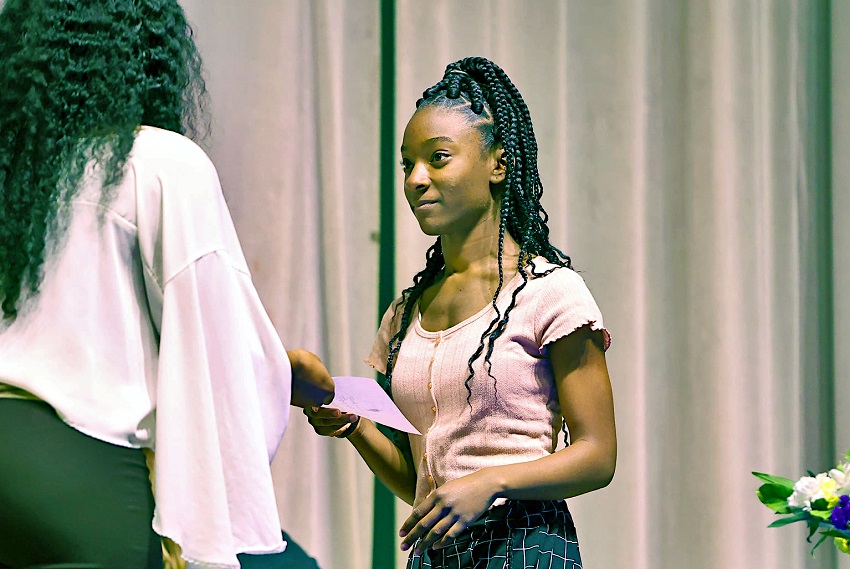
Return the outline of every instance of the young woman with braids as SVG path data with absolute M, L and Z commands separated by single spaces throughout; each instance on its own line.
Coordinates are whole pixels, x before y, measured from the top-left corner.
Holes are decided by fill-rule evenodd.
M 318 405 L 333 398 L 333 381 L 316 357 L 304 351 L 285 351 L 254 289 L 212 163 L 188 137 L 196 134 L 204 93 L 200 59 L 183 12 L 176 0 L 6 0 L 0 13 L 0 417 L 0 567 L 139 569 L 163 566 L 159 534 L 177 541 L 190 567 L 239 568 L 236 553 L 280 551 L 283 547 L 268 463 L 287 424 L 289 404 Z M 154 495 L 144 450 L 156 449 Z
M 409 435 L 409 454 L 400 435 L 388 437 L 371 422 L 332 408 L 304 409 L 317 433 L 348 438 L 378 477 L 400 497 L 413 505 L 413 512 L 401 527 L 402 549 L 412 548 L 408 568 L 581 567 L 575 530 L 563 499 L 607 486 L 615 472 L 616 444 L 611 388 L 604 355 L 610 341 L 600 313 L 581 277 L 571 269 L 570 259 L 550 243 L 546 215 L 540 204 L 542 188 L 537 169 L 537 147 L 528 109 L 516 87 L 496 64 L 475 56 L 448 65 L 442 81 L 426 90 L 405 130 L 401 149 L 405 196 L 423 232 L 439 237 L 426 255 L 426 266 L 385 314 L 368 362 L 384 374 L 393 399 L 422 435 Z M 557 436 L 565 424 L 571 444 L 556 452 Z

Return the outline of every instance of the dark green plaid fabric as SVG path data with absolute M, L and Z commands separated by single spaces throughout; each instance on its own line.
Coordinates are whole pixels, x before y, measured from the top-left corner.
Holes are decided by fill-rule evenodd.
M 410 554 L 407 569 L 582 569 L 575 527 L 565 501 L 509 501 L 504 505 L 493 508 L 471 525 L 455 541 L 440 549 L 430 549 L 419 555 Z

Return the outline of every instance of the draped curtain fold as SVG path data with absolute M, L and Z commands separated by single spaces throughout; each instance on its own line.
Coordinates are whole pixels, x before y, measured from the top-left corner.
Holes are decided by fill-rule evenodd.
M 541 175 L 554 243 L 570 254 L 598 300 L 616 341 L 609 355 L 617 412 L 620 454 L 617 476 L 607 489 L 571 500 L 587 567 L 819 567 L 835 567 L 835 554 L 826 546 L 813 561 L 799 529 L 766 530 L 772 515 L 756 501 L 752 469 L 797 476 L 808 468 L 825 469 L 850 442 L 846 416 L 848 363 L 840 342 L 850 337 L 846 290 L 850 290 L 850 256 L 840 228 L 848 209 L 847 160 L 835 150 L 847 139 L 847 72 L 833 63 L 849 46 L 837 31 L 850 22 L 846 4 L 792 0 L 781 2 L 718 0 L 599 2 L 480 0 L 396 1 L 396 143 L 421 91 L 439 79 L 445 64 L 468 55 L 485 55 L 503 66 L 528 101 L 539 142 Z M 377 313 L 379 162 L 379 42 L 379 0 L 234 3 L 185 0 L 208 65 L 216 126 L 211 144 L 259 290 L 287 345 L 314 348 L 335 373 L 369 374 L 359 361 L 370 343 Z M 282 523 L 328 569 L 370 567 L 371 478 L 345 443 L 314 438 L 302 421 L 295 421 L 275 463 Z M 396 286 L 399 291 L 421 267 L 431 238 L 423 237 L 399 193 L 396 201 Z M 408 516 L 408 507 L 399 503 L 398 520 Z
M 320 1 L 304 0 L 235 2 L 202 0 L 182 1 L 193 24 L 208 73 L 213 132 L 206 146 L 220 174 L 225 193 L 260 295 L 287 348 L 306 348 L 320 355 L 333 375 L 374 375 L 362 361 L 372 344 L 377 318 L 378 189 L 379 25 L 377 0 Z M 368 569 L 371 559 L 373 477 L 347 441 L 317 437 L 301 413 L 296 412 L 272 466 L 282 526 L 323 568 Z
M 633 3 L 469 1 L 424 3 L 400 0 L 398 31 L 399 134 L 420 91 L 440 78 L 444 64 L 468 55 L 484 55 L 501 64 L 527 99 L 541 149 L 539 162 L 553 241 L 570 255 L 599 302 L 615 340 L 609 358 L 614 388 L 620 447 L 619 469 L 610 488 L 571 500 L 587 567 L 832 567 L 835 552 L 825 547 L 813 561 L 798 530 L 764 530 L 772 516 L 755 498 L 754 470 L 800 475 L 808 468 L 825 469 L 840 456 L 833 437 L 831 319 L 829 239 L 821 232 L 829 198 L 823 139 L 829 114 L 820 98 L 830 81 L 819 52 L 829 35 L 822 25 L 827 3 L 643 0 Z M 424 257 L 408 253 L 414 240 L 423 252 L 426 245 L 409 213 L 399 206 L 399 288 L 408 282 Z
M 847 411 L 850 400 L 850 350 L 845 348 L 850 345 L 850 242 L 845 229 L 850 226 L 850 137 L 850 66 L 843 63 L 850 58 L 850 2 L 834 0 L 831 7 L 831 78 L 832 96 L 831 107 L 832 145 L 830 155 L 832 159 L 832 211 L 833 275 L 835 339 L 835 396 L 833 414 L 835 421 L 836 445 L 839 451 L 850 448 L 850 415 Z
M 850 5 L 839 1 L 636 0 L 632 2 L 469 0 L 397 0 L 397 138 L 422 90 L 438 80 L 446 63 L 468 55 L 485 55 L 503 67 L 527 99 L 538 136 L 545 205 L 551 217 L 552 241 L 570 254 L 599 302 L 615 340 L 609 358 L 616 402 L 620 455 L 615 481 L 604 490 L 571 500 L 587 568 L 693 568 L 748 567 L 833 569 L 839 565 L 828 544 L 812 560 L 801 528 L 765 529 L 772 517 L 757 501 L 751 469 L 788 475 L 827 468 L 850 444 L 850 268 L 850 239 L 844 231 L 850 216 L 850 72 L 839 63 L 850 55 Z M 194 24 L 208 73 L 214 134 L 204 143 L 218 168 L 256 286 L 286 346 L 315 350 L 334 374 L 372 375 L 362 360 L 372 342 L 378 307 L 380 0 L 181 0 Z M 371 568 L 372 476 L 346 442 L 318 438 L 297 412 L 273 466 L 282 526 L 326 569 Z M 399 291 L 422 265 L 427 245 L 402 199 L 397 199 L 396 266 Z

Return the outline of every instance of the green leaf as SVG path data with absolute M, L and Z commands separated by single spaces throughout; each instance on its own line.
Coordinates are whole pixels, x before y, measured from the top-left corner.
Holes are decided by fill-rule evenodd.
M 760 501 L 769 508 L 780 514 L 785 514 L 792 513 L 787 503 L 787 499 L 790 495 L 786 488 L 772 483 L 768 483 L 762 485 L 757 491 L 757 495 Z
M 767 474 L 758 472 L 753 472 L 751 473 L 764 482 L 789 489 L 786 497 L 792 495 L 795 482 L 787 478 Z
M 829 537 L 837 538 L 848 539 L 847 533 L 844 533 L 834 529 L 822 531 L 822 535 Z
M 814 509 L 809 513 L 814 517 L 825 521 L 830 518 L 830 511 L 815 510 Z
M 808 530 L 809 528 L 809 534 L 806 539 L 810 543 L 812 537 L 817 531 L 820 527 L 821 523 L 821 520 L 817 518 L 812 517 L 807 520 Z
M 782 527 L 789 524 L 800 521 L 804 521 L 808 520 L 808 514 L 805 512 L 799 512 L 792 516 L 787 517 L 779 519 L 775 521 L 768 526 L 770 528 Z
M 819 498 L 819 499 L 812 501 L 811 504 L 812 509 L 821 510 L 828 510 L 829 506 L 828 501 L 824 498 Z
M 821 534 L 820 538 L 815 544 L 812 548 L 811 553 L 812 557 L 814 557 L 814 553 L 817 548 L 826 540 L 828 536 Z
M 812 510 L 828 511 L 830 510 L 828 502 L 826 499 L 821 498 L 816 500 L 811 503 Z

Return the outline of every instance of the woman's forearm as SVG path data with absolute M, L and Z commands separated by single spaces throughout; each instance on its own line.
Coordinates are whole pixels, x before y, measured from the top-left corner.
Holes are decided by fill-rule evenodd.
M 494 488 L 494 498 L 504 498 L 522 500 L 556 500 L 568 498 L 601 488 L 609 484 L 614 474 L 616 459 L 616 452 L 586 440 L 578 440 L 568 447 L 548 456 L 529 462 L 494 467 L 487 469 Z
M 412 504 L 415 493 L 416 477 L 414 468 L 405 458 L 400 449 L 377 428 L 373 422 L 361 417 L 355 431 L 348 438 L 370 469 L 378 478 L 384 484 L 395 494 L 407 503 Z

